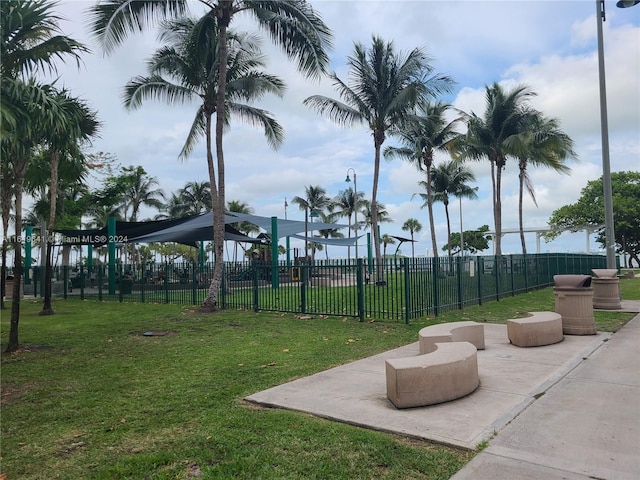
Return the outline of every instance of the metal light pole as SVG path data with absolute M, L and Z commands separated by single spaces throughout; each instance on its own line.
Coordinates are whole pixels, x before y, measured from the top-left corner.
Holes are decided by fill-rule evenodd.
M 603 181 L 604 212 L 605 222 L 605 238 L 606 264 L 608 269 L 616 269 L 615 239 L 611 180 L 607 113 L 606 90 L 603 35 L 603 22 L 606 20 L 605 15 L 605 4 L 604 0 L 596 0 L 597 20 L 598 58 L 601 125 L 602 151 Z M 640 2 L 640 0 L 619 0 L 616 5 L 620 8 L 632 7 Z
M 358 260 L 358 223 L 357 216 L 358 206 L 357 183 L 357 178 L 356 171 L 352 168 L 348 168 L 347 172 L 347 176 L 345 181 L 348 183 L 350 182 L 349 171 L 353 172 L 354 188 L 354 228 L 356 240 L 355 245 L 355 249 L 356 263 Z

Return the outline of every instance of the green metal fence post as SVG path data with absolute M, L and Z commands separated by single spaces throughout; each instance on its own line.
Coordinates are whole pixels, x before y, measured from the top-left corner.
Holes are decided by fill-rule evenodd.
M 499 301 L 500 299 L 500 259 L 502 258 L 494 255 L 494 266 L 495 286 L 496 300 Z
M 364 299 L 364 293 L 363 274 L 364 266 L 363 259 L 359 258 L 361 259 L 357 259 L 357 270 L 356 274 L 357 284 L 357 312 L 359 321 L 363 322 L 365 318 Z
M 307 289 L 309 274 L 309 265 L 305 263 L 301 265 L 301 271 L 302 277 L 300 283 L 300 290 L 301 288 L 300 295 L 301 303 L 300 307 L 301 309 L 301 313 L 306 313 L 306 299 Z
M 279 271 L 278 258 L 279 254 L 278 249 L 278 224 L 276 216 L 271 216 L 271 242 L 272 250 L 271 254 L 272 260 L 272 289 L 279 289 Z
M 197 263 L 193 262 L 192 267 L 192 304 L 195 305 L 197 304 L 197 273 L 196 264 Z
M 146 265 L 143 265 L 142 267 L 140 283 L 141 295 L 141 303 L 145 303 L 145 285 L 147 280 L 146 275 Z
M 257 262 L 254 260 L 252 270 L 253 292 L 253 309 L 256 313 L 259 309 L 259 279 Z
M 409 263 L 409 258 L 405 257 L 403 260 L 404 280 L 404 290 L 405 324 L 409 324 L 410 318 L 410 304 L 411 306 L 410 297 L 410 286 Z
M 477 280 L 478 302 L 479 306 L 483 304 L 482 281 L 484 271 L 483 258 L 477 255 L 476 260 L 477 269 L 476 267 Z
M 523 263 L 523 269 L 525 285 L 525 292 L 528 292 L 529 290 L 528 268 L 528 256 L 524 254 Z
M 34 266 L 33 269 L 33 290 L 34 298 L 37 298 L 38 294 L 38 290 L 39 272 L 39 266 Z
M 99 301 L 103 301 L 103 269 L 102 265 L 99 265 L 98 268 L 97 280 L 98 284 L 98 297 Z
M 458 308 L 463 309 L 464 300 L 463 296 L 462 281 L 462 267 L 463 269 L 462 257 L 457 257 L 457 282 L 458 304 Z
M 115 294 L 115 280 L 116 264 L 115 266 L 116 258 L 116 245 L 115 241 L 116 231 L 116 219 L 113 217 L 109 217 L 108 220 L 107 232 L 108 238 L 107 237 L 108 253 L 108 276 L 109 294 L 111 295 Z
M 509 256 L 510 260 L 510 269 L 511 289 L 511 296 L 515 296 L 515 284 L 514 263 L 514 256 L 513 254 Z
M 439 261 L 438 257 L 432 257 L 432 271 L 433 293 L 433 304 L 434 314 L 436 317 L 439 313 L 439 285 L 438 287 L 439 279 Z
M 80 296 L 81 300 L 84 300 L 85 278 L 85 276 L 84 267 L 82 263 L 80 265 Z
M 227 303 L 227 290 L 226 286 L 227 282 L 227 269 L 223 267 L 222 272 L 221 285 L 221 289 L 220 294 L 222 309 L 226 309 Z M 207 285 L 207 289 L 208 287 L 210 285 Z
M 165 298 L 165 303 L 169 303 L 170 299 L 169 298 L 169 268 L 168 264 L 166 265 L 165 265 L 163 282 L 164 286 Z

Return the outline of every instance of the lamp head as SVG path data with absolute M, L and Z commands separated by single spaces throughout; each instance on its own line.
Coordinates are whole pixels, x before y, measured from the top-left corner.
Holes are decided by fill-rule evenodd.
M 347 176 L 345 180 L 345 182 L 349 183 L 351 181 L 349 176 L 347 173 Z
M 636 5 L 640 3 L 640 0 L 619 0 L 615 5 L 619 8 L 628 8 Z

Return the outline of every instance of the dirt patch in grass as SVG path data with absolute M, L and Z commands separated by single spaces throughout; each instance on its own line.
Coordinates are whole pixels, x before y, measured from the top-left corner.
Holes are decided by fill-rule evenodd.
M 7 359 L 13 357 L 26 354 L 31 353 L 48 350 L 55 348 L 53 345 L 39 345 L 25 344 L 21 344 L 19 348 L 11 352 L 2 351 L 1 355 L 3 359 Z
M 2 385 L 2 393 L 0 397 L 0 405 L 4 406 L 14 402 L 18 400 L 26 393 L 35 387 L 35 383 L 31 382 L 23 383 L 19 385 L 11 382 Z

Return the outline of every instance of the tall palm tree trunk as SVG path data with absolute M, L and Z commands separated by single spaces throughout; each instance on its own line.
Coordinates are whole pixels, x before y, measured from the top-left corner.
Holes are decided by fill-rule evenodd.
M 523 198 L 524 182 L 525 172 L 521 167 L 519 175 L 519 222 L 520 236 L 523 256 L 527 254 L 526 247 L 523 222 Z
M 218 14 L 219 41 L 218 89 L 216 99 L 216 115 L 215 138 L 218 175 L 216 180 L 211 154 L 210 133 L 210 119 L 208 123 L 207 156 L 209 167 L 210 182 L 212 193 L 214 252 L 214 268 L 212 280 L 206 297 L 200 309 L 207 311 L 216 310 L 218 294 L 222 280 L 224 261 L 223 255 L 224 239 L 225 180 L 223 144 L 223 134 L 228 53 L 227 36 L 227 29 L 230 22 L 233 3 L 229 0 L 220 0 Z
M 437 245 L 434 220 L 433 207 L 432 179 L 431 170 L 431 162 L 429 162 L 427 166 L 427 184 L 426 188 L 427 190 L 427 204 L 430 227 L 431 241 L 432 241 L 433 257 L 436 258 L 438 257 Z
M 494 213 L 495 229 L 495 256 L 502 256 L 501 247 L 502 228 L 501 213 L 501 188 L 502 166 L 498 164 L 496 166 L 495 195 Z
M 2 247 L 0 273 L 0 309 L 5 309 L 4 297 L 6 294 L 7 252 L 9 240 L 8 235 L 8 230 L 10 218 L 10 207 L 13 191 L 9 174 L 9 162 L 5 160 L 2 164 L 2 188 L 0 188 L 1 208 L 3 240 Z
M 450 219 L 450 215 L 448 207 L 448 201 L 445 201 L 444 204 L 446 218 L 447 224 L 447 234 L 448 256 L 451 261 L 452 254 L 451 253 L 451 232 Z
M 52 236 L 55 225 L 56 206 L 58 183 L 58 169 L 60 154 L 59 150 L 54 150 L 51 155 L 50 176 L 50 187 L 49 196 L 50 206 L 48 223 L 47 228 L 46 249 L 45 272 L 44 295 L 43 308 L 39 315 L 53 315 L 51 286 L 52 276 L 52 260 L 53 240 Z
M 16 166 L 14 181 L 15 209 L 15 234 L 13 243 L 14 245 L 14 274 L 9 337 L 6 352 L 11 352 L 16 351 L 19 347 L 19 340 L 18 336 L 20 312 L 20 299 L 22 279 L 22 245 L 20 240 L 20 236 L 22 229 L 22 197 L 25 173 L 28 162 L 27 160 L 23 160 L 20 165 Z
M 374 244 L 376 261 L 376 285 L 384 285 L 384 280 L 382 259 L 380 247 L 380 241 L 378 231 L 378 218 L 377 195 L 379 177 L 380 163 L 380 150 L 382 142 L 375 138 L 375 150 L 374 171 L 371 210 L 372 240 Z

